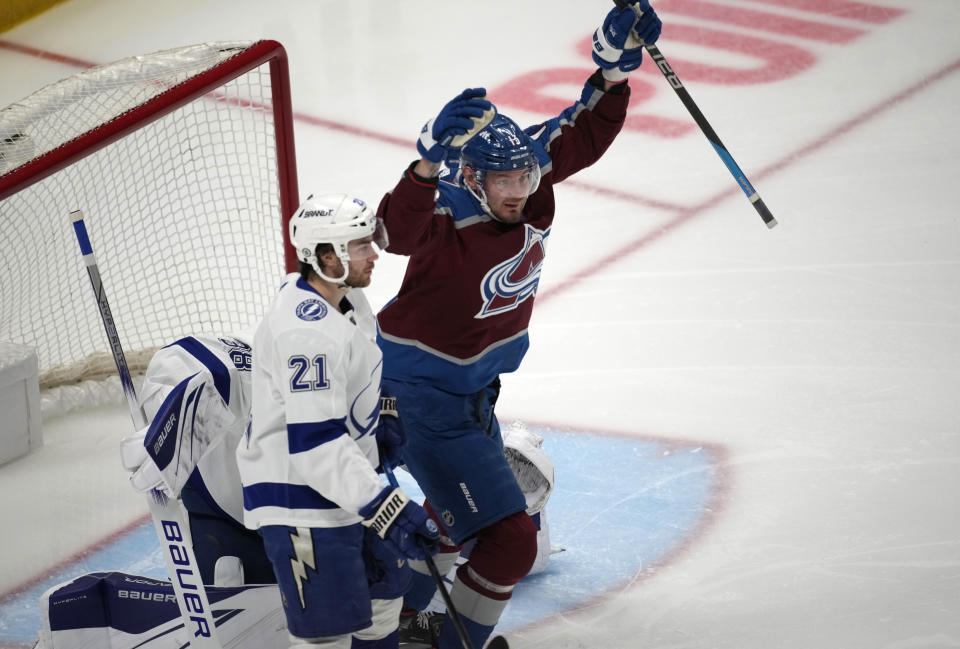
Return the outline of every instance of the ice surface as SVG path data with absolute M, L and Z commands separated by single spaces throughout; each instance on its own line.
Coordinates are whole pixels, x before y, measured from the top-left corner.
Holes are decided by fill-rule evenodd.
M 531 329 L 532 348 L 520 372 L 506 377 L 498 409 L 504 422 L 518 417 L 547 434 L 558 466 L 553 535 L 568 551 L 522 588 L 503 623 L 513 647 L 526 648 L 762 649 L 960 647 L 960 136 L 954 122 L 960 103 L 960 4 L 938 0 L 914 0 L 875 14 L 861 10 L 878 2 L 745 0 L 717 3 L 721 15 L 751 17 L 736 25 L 706 14 L 711 4 L 654 0 L 667 26 L 659 46 L 781 225 L 768 231 L 697 129 L 667 137 L 648 126 L 662 119 L 690 125 L 685 110 L 657 72 L 635 74 L 631 125 L 600 162 L 556 190 L 559 207 Z M 600 2 L 375 3 L 290 1 L 268 9 L 253 0 L 150 3 L 71 0 L 0 36 L 0 106 L 90 64 L 194 42 L 269 37 L 283 42 L 290 56 L 301 191 L 350 190 L 375 203 L 415 155 L 413 143 L 422 124 L 463 87 L 486 86 L 504 111 L 527 125 L 548 117 L 512 89 L 521 78 L 530 92 L 571 100 L 591 68 L 584 42 L 610 5 Z M 0 469 L 0 646 L 29 643 L 9 627 L 30 601 L 16 595 L 69 571 L 87 572 L 86 561 L 142 526 L 147 507 L 127 486 L 117 459 L 117 439 L 129 429 L 129 416 L 117 405 L 46 422 L 44 449 Z M 398 287 L 404 261 L 382 256 L 370 301 L 382 305 Z M 765 66 L 766 82 L 744 83 L 704 79 L 693 62 L 749 71 Z M 575 604 L 552 605 L 563 580 L 585 591 Z M 798 32 L 798 19 L 822 26 Z M 656 554 L 650 564 L 631 549 Z

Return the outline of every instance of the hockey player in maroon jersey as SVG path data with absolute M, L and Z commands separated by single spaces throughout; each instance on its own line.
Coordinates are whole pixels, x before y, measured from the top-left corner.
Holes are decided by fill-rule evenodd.
M 496 113 L 481 88 L 464 90 L 425 125 L 416 145 L 421 158 L 410 165 L 393 190 L 382 199 L 378 210 L 390 237 L 388 252 L 410 256 L 399 294 L 378 313 L 379 340 L 384 356 L 384 390 L 396 396 L 407 431 L 403 460 L 427 496 L 427 506 L 447 537 L 445 551 L 436 560 L 442 574 L 451 567 L 461 544 L 476 539 L 468 561 L 460 567 L 450 593 L 475 647 L 482 647 L 496 625 L 516 583 L 528 573 L 536 554 L 536 526 L 525 510 L 524 496 L 507 463 L 494 407 L 500 387 L 499 374 L 517 370 L 528 346 L 527 330 L 555 212 L 553 185 L 597 161 L 622 129 L 629 100 L 628 73 L 642 63 L 642 42 L 654 43 L 662 24 L 646 0 L 611 10 L 594 35 L 593 59 L 600 68 L 587 80 L 580 98 L 558 116 L 524 130 L 506 116 Z M 424 609 L 434 591 L 427 566 L 413 564 L 416 579 L 404 602 L 408 610 Z M 461 647 L 454 624 L 445 622 L 436 643 L 440 649 Z M 443 161 L 456 161 L 457 172 L 441 181 L 439 173 Z

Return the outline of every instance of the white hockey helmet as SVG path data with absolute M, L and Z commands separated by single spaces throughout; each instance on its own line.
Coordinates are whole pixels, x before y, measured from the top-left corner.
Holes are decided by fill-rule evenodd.
M 362 200 L 349 194 L 341 193 L 315 196 L 311 195 L 303 202 L 291 218 L 289 224 L 289 237 L 299 260 L 310 265 L 325 280 L 337 283 L 344 281 L 349 273 L 349 242 L 374 235 L 376 243 L 382 248 L 386 247 L 385 237 L 378 225 L 378 220 L 373 210 Z M 330 244 L 343 264 L 343 274 L 337 278 L 328 277 L 322 271 L 315 251 L 319 244 Z

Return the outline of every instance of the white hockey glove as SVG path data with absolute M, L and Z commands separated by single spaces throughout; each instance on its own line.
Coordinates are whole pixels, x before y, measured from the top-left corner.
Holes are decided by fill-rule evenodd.
M 136 491 L 143 492 L 159 489 L 169 497 L 178 497 L 187 480 L 206 450 L 228 430 L 235 418 L 213 385 L 205 380 L 199 373 L 179 382 L 166 397 L 149 426 L 132 436 L 123 439 L 121 443 L 121 459 L 125 469 L 132 472 L 130 478 L 131 484 Z
M 505 456 L 525 496 L 528 514 L 532 516 L 544 508 L 554 487 L 555 472 L 553 463 L 542 449 L 543 438 L 530 430 L 520 422 L 514 422 L 511 427 L 502 433 Z

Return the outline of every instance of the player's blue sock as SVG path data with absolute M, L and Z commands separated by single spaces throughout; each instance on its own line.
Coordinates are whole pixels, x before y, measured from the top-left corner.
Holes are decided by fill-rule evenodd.
M 480 624 L 466 617 L 461 614 L 460 618 L 469 637 L 474 647 L 477 648 L 482 647 L 493 631 L 494 625 L 489 626 Z M 463 649 L 455 624 L 448 613 L 447 614 L 437 643 L 438 649 Z
M 436 585 L 432 577 L 428 574 L 423 574 L 413 569 L 412 576 L 408 589 L 404 596 L 403 607 L 413 609 L 420 611 L 425 610 L 436 591 Z

